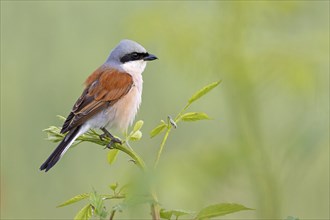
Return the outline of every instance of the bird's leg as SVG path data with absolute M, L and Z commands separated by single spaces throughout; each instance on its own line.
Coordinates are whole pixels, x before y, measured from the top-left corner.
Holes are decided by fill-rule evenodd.
M 101 129 L 104 133 L 100 135 L 99 136 L 102 141 L 104 137 L 109 137 L 111 140 L 107 145 L 106 147 L 110 149 L 114 147 L 111 146 L 115 143 L 122 144 L 122 141 L 118 138 L 114 137 L 109 131 L 104 128 L 101 128 Z

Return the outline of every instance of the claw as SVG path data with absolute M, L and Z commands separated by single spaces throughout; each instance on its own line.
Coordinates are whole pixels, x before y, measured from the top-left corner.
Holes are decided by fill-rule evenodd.
M 104 138 L 108 135 L 104 134 L 100 134 L 102 135 L 99 135 L 100 140 L 103 141 L 104 141 Z
M 118 138 L 113 137 L 112 139 L 111 137 L 111 142 L 115 143 L 122 144 L 122 141 Z
M 106 146 L 104 149 L 107 149 L 105 148 L 112 150 L 110 149 L 114 149 L 113 144 L 114 146 L 114 142 L 111 140 Z
M 122 141 L 118 138 L 116 138 L 109 132 L 104 128 L 101 128 L 101 129 L 104 133 L 100 135 L 99 136 L 102 141 L 104 141 L 102 140 L 106 137 L 109 137 L 111 140 L 106 146 L 105 148 L 111 149 L 115 148 L 112 146 L 117 143 L 120 144 L 122 144 Z
M 110 149 L 114 149 L 113 145 L 117 144 L 115 143 L 122 144 L 122 141 L 121 140 L 117 138 L 115 138 L 111 139 L 111 140 L 106 146 L 104 149 L 106 148 Z

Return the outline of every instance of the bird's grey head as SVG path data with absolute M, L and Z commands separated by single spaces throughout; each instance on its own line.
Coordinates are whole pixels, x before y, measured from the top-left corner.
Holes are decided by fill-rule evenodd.
M 128 73 L 138 72 L 142 73 L 146 65 L 146 61 L 151 61 L 157 59 L 157 57 L 153 55 L 148 53 L 145 48 L 136 42 L 129 40 L 126 39 L 121 41 L 120 42 L 111 52 L 106 62 L 106 64 L 113 65 L 120 67 L 125 71 L 130 72 Z

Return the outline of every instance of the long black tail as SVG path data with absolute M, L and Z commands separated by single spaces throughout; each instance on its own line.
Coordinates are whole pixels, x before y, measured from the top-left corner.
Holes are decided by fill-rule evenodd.
M 76 138 L 80 135 L 79 133 L 81 125 L 69 131 L 68 133 L 49 157 L 40 167 L 40 171 L 45 170 L 45 172 L 46 172 L 54 166 L 68 149 Z

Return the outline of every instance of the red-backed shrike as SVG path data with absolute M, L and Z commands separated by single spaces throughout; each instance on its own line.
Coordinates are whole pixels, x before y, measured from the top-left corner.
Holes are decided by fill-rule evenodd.
M 157 57 L 147 52 L 145 48 L 133 41 L 129 40 L 122 40 L 111 52 L 105 63 L 91 74 L 84 83 L 86 87 L 81 95 L 74 105 L 62 128 L 61 133 L 68 133 L 45 162 L 41 165 L 40 170 L 47 171 L 54 166 L 65 153 L 76 139 L 76 138 L 92 128 L 99 128 L 105 133 L 99 137 L 106 136 L 110 137 L 112 142 L 120 142 L 120 140 L 112 136 L 105 128 L 117 128 L 122 131 L 126 130 L 128 126 L 132 124 L 138 109 L 141 102 L 142 88 L 142 73 L 146 66 L 146 62 L 157 59 Z

